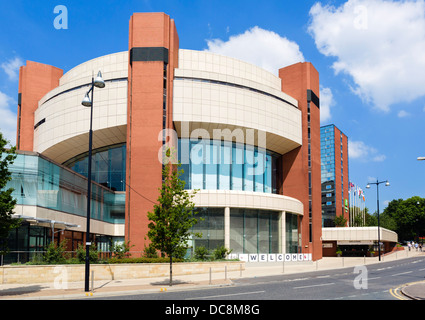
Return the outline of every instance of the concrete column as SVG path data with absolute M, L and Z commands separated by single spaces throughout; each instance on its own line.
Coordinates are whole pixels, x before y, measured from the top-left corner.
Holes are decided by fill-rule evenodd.
M 286 253 L 286 212 L 284 211 L 282 211 L 280 215 L 280 230 L 281 248 L 281 253 Z
M 224 212 L 224 244 L 225 248 L 230 249 L 230 207 L 225 207 Z

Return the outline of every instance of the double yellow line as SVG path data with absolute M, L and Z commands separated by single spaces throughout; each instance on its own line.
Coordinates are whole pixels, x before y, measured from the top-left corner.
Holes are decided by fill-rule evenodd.
M 400 300 L 411 300 L 405 296 L 401 293 L 401 289 L 403 286 L 400 287 L 394 288 L 395 289 L 391 288 L 389 291 L 392 296 Z
M 402 288 L 410 285 L 422 282 L 424 281 L 417 281 L 415 282 L 407 283 L 393 289 L 392 287 L 389 291 L 392 296 L 400 300 L 411 300 L 411 299 L 407 297 L 401 292 Z

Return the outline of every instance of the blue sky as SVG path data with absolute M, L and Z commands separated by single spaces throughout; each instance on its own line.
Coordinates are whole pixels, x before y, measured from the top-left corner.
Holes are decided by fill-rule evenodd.
M 172 0 L 96 1 L 65 0 L 21 1 L 1 1 L 0 11 L 0 129 L 11 142 L 15 142 L 17 96 L 18 92 L 18 68 L 28 60 L 50 64 L 67 71 L 85 61 L 104 55 L 128 49 L 128 23 L 132 12 L 165 12 L 176 21 L 180 42 L 180 48 L 213 51 L 245 60 L 276 72 L 278 68 L 299 61 L 311 61 L 320 74 L 322 125 L 335 124 L 349 137 L 350 145 L 349 175 L 351 180 L 365 191 L 367 205 L 373 212 L 376 208 L 376 188 L 364 189 L 370 179 L 390 180 L 391 187 L 380 186 L 381 210 L 391 199 L 406 198 L 416 195 L 425 196 L 425 162 L 416 161 L 417 156 L 425 156 L 424 132 L 425 114 L 425 0 L 397 1 L 384 0 L 306 1 L 277 0 L 273 1 Z M 64 5 L 68 11 L 68 29 L 56 29 L 54 7 Z

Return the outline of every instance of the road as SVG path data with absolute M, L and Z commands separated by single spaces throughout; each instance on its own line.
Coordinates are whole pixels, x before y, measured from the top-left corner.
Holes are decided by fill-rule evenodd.
M 93 298 L 104 300 L 112 299 L 117 300 L 171 300 L 175 301 L 230 300 L 258 301 L 263 300 L 393 300 L 404 299 L 397 289 L 404 284 L 424 280 L 425 274 L 425 257 L 415 257 L 401 260 L 348 268 L 302 273 L 249 278 L 233 279 L 235 285 L 185 291 L 174 291 L 155 293 L 121 295 Z

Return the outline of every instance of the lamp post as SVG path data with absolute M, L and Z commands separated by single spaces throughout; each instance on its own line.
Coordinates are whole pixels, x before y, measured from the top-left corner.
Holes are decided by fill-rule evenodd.
M 381 256 L 380 237 L 380 231 L 379 206 L 379 184 L 385 183 L 385 186 L 390 186 L 388 180 L 384 181 L 378 181 L 378 178 L 376 182 L 371 182 L 367 184 L 366 188 L 370 189 L 370 184 L 375 184 L 377 187 L 377 204 L 378 222 L 378 251 L 379 261 L 381 261 Z
M 93 97 L 94 87 L 100 88 L 104 88 L 105 84 L 100 70 L 95 80 L 93 76 L 92 79 L 91 85 L 89 90 L 86 94 L 81 104 L 86 107 L 90 107 L 90 119 L 89 142 L 88 169 L 87 208 L 87 213 L 86 242 L 85 273 L 85 292 L 90 292 L 89 283 L 90 271 L 89 252 L 91 244 L 90 239 L 90 227 L 91 205 L 91 181 L 92 159 L 92 137 L 93 133 L 92 129 L 93 115 Z M 88 97 L 91 92 L 91 99 Z

